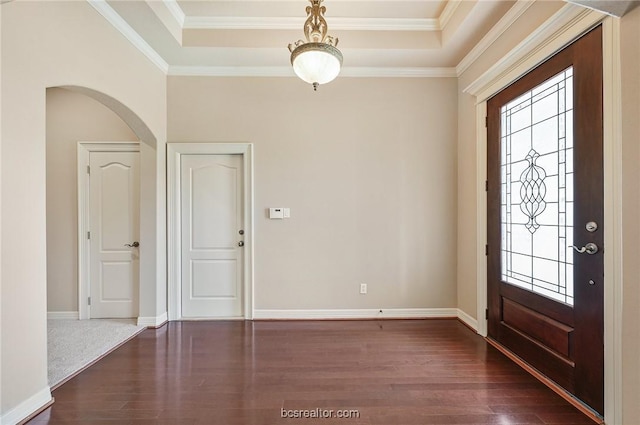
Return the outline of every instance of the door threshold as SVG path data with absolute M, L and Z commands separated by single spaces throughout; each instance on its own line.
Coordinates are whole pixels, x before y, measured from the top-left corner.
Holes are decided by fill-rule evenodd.
M 573 395 L 527 363 L 496 341 L 488 337 L 485 338 L 486 342 L 499 351 L 531 375 L 553 391 L 598 425 L 604 425 L 604 419 L 596 412 Z

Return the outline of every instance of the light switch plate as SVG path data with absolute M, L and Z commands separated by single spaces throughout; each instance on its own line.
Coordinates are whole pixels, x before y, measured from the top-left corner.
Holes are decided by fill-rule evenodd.
M 289 218 L 291 217 L 290 208 L 284 208 L 283 211 L 284 218 Z

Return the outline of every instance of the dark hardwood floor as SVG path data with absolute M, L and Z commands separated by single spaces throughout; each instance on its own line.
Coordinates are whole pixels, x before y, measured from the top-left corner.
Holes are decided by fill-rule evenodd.
M 394 425 L 411 424 L 575 424 L 594 425 L 589 419 L 456 320 L 373 320 L 369 321 L 203 322 L 173 322 L 158 330 L 147 330 L 54 391 L 55 403 L 31 421 L 30 425 L 53 424 L 162 424 L 173 425 L 372 424 Z M 346 413 L 351 418 L 283 418 L 283 414 L 330 414 Z

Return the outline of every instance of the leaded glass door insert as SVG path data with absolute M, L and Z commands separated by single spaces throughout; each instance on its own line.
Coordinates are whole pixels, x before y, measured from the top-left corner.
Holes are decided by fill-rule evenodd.
M 500 110 L 501 158 L 501 251 L 502 280 L 573 306 L 573 253 L 571 248 L 573 236 L 573 67 L 569 67 L 533 89 L 504 105 Z

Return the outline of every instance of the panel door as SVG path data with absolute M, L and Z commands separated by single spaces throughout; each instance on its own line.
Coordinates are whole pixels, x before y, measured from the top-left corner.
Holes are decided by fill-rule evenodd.
M 139 247 L 127 246 L 139 241 L 139 152 L 91 152 L 90 157 L 90 198 L 89 215 L 90 241 L 90 318 L 129 318 L 138 316 L 139 296 Z
M 603 263 L 603 230 L 602 30 L 597 27 L 488 101 L 488 277 L 489 335 L 598 412 L 604 414 Z
M 181 207 L 181 298 L 182 316 L 186 318 L 219 318 L 243 316 L 243 170 L 241 155 L 196 154 L 198 155 L 181 155 L 180 185 Z

